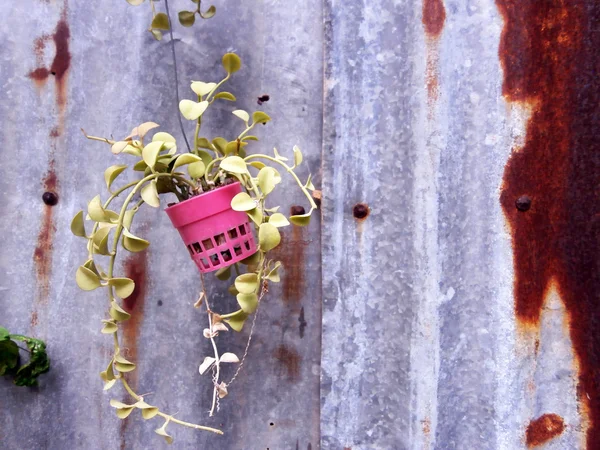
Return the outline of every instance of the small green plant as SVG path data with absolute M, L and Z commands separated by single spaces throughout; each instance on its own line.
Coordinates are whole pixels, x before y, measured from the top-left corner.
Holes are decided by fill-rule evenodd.
M 208 19 L 213 17 L 216 13 L 216 8 L 213 4 L 204 11 L 201 4 L 201 0 L 192 0 L 190 1 L 196 5 L 190 10 L 183 10 L 178 13 L 179 23 L 185 27 L 190 27 L 194 25 L 197 16 L 203 19 Z M 152 34 L 156 40 L 161 40 L 163 36 L 162 32 L 171 30 L 171 25 L 169 20 L 168 13 L 161 12 L 157 12 L 156 7 L 157 0 L 149 0 L 149 2 L 152 14 L 152 20 L 148 30 Z M 145 2 L 145 0 L 125 0 L 131 5 L 138 6 Z M 168 10 L 168 3 L 165 4 Z
M 115 275 L 115 263 L 120 248 L 133 253 L 143 251 L 150 245 L 149 241 L 133 233 L 134 218 L 144 204 L 158 208 L 164 195 L 169 195 L 180 202 L 238 181 L 244 189 L 232 199 L 230 207 L 234 210 L 245 213 L 254 225 L 258 240 L 258 251 L 238 264 L 217 270 L 216 277 L 222 280 L 230 280 L 234 268 L 236 277 L 228 291 L 237 299 L 239 308 L 229 312 L 216 312 L 211 307 L 201 274 L 202 289 L 196 307 L 205 309 L 209 321 L 203 335 L 211 344 L 211 352 L 199 366 L 200 374 L 211 373 L 214 390 L 210 415 L 215 411 L 244 364 L 256 318 L 255 313 L 271 282 L 278 282 L 281 263 L 269 258 L 269 252 L 279 245 L 281 240 L 279 228 L 291 225 L 304 226 L 308 224 L 312 213 L 317 207 L 310 193 L 314 189 L 310 176 L 303 182 L 295 172 L 304 160 L 300 148 L 294 147 L 291 162 L 274 148 L 273 154 L 250 153 L 249 148 L 259 140 L 251 130 L 270 121 L 269 115 L 262 111 L 248 112 L 239 109 L 231 111 L 240 121 L 240 128 L 233 138 L 215 137 L 211 139 L 201 135 L 202 124 L 215 101 L 236 101 L 234 94 L 220 89 L 241 66 L 241 60 L 236 54 L 228 53 L 221 59 L 226 75 L 218 82 L 193 81 L 190 86 L 195 98 L 180 100 L 179 109 L 185 119 L 195 122 L 192 149 L 179 154 L 176 140 L 171 134 L 161 131 L 148 138 L 149 132 L 159 126 L 152 121 L 136 126 L 129 135 L 120 140 L 85 135 L 90 139 L 108 143 L 114 155 L 127 154 L 135 159 L 132 165 L 111 165 L 103 174 L 109 197 L 103 202 L 99 194 L 88 203 L 87 212 L 78 211 L 71 224 L 72 233 L 86 240 L 88 256 L 86 261 L 76 271 L 76 282 L 85 292 L 105 287 L 110 307 L 101 332 L 113 336 L 114 352 L 105 370 L 100 374 L 107 391 L 119 380 L 135 402 L 128 404 L 110 400 L 119 418 L 126 418 L 134 409 L 139 409 L 146 420 L 160 415 L 166 422 L 155 432 L 171 441 L 165 430 L 170 422 L 198 429 L 221 433 L 215 429 L 181 421 L 149 404 L 128 385 L 125 374 L 136 369 L 135 363 L 127 359 L 124 350 L 120 347 L 118 333 L 120 323 L 129 319 L 130 315 L 120 304 L 119 299 L 127 298 L 134 290 L 134 280 Z M 279 206 L 270 203 L 271 195 L 282 181 L 282 174 L 291 176 L 311 207 L 307 213 L 287 217 L 279 211 Z M 219 353 L 215 338 L 230 328 L 239 333 L 251 314 L 254 314 L 245 352 L 241 359 L 231 352 Z M 239 364 L 229 382 L 222 380 L 222 363 Z M 135 179 L 115 189 L 112 184 L 129 169 Z M 113 206 L 118 198 L 124 198 L 116 210 Z M 92 222 L 91 231 L 86 230 L 86 219 Z
M 0 327 L 0 376 L 8 376 L 13 378 L 16 385 L 21 386 L 36 386 L 38 381 L 38 376 L 49 371 L 50 367 L 50 360 L 46 352 L 46 346 L 44 342 L 38 339 L 16 334 L 10 334 L 6 328 Z M 21 358 L 19 350 L 23 351 L 29 355 L 28 361 L 24 363 Z M 19 343 L 24 343 L 28 348 L 20 347 Z

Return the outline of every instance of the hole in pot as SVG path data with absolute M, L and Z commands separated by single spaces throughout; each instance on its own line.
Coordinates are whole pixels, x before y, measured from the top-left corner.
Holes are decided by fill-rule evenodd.
M 202 244 L 205 250 L 209 250 L 213 248 L 214 246 L 211 240 L 212 239 L 206 239 L 202 241 Z
M 220 265 L 220 262 L 217 254 L 214 254 L 210 256 L 211 264 L 212 262 L 213 267 Z
M 239 228 L 241 235 L 246 235 L 247 233 L 245 227 L 245 225 L 241 225 Z
M 274 426 L 275 424 L 272 422 L 270 422 L 270 426 Z
M 209 267 L 208 262 L 205 258 L 201 258 L 200 260 L 202 265 L 204 269 L 208 269 Z
M 225 262 L 227 262 L 231 260 L 232 258 L 231 253 L 228 249 L 227 251 L 221 252 L 222 257 Z
M 244 244 L 247 250 L 250 250 L 250 245 L 248 241 L 245 241 Z
M 238 237 L 238 234 L 236 229 L 235 228 L 228 231 L 228 235 L 230 239 L 234 239 Z
M 194 252 L 192 246 L 193 245 L 187 245 L 188 250 L 191 256 L 195 255 L 194 254 Z
M 197 242 L 196 242 L 192 244 L 193 246 L 194 251 L 197 253 L 202 253 L 202 250 L 199 243 Z
M 236 255 L 240 255 L 242 254 L 242 250 L 240 246 L 238 245 L 234 247 L 234 251 Z
M 226 243 L 225 237 L 224 234 L 220 234 L 214 237 L 217 246 L 219 246 Z

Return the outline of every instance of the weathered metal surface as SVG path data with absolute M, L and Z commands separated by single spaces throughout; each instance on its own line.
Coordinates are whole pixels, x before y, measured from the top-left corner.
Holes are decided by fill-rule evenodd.
M 270 292 L 261 312 L 248 366 L 211 424 L 224 427 L 223 438 L 176 428 L 176 448 L 271 449 L 524 449 L 596 449 L 600 444 L 598 395 L 598 214 L 598 57 L 599 7 L 594 0 L 548 1 L 479 0 L 250 2 L 217 2 L 217 17 L 176 34 L 182 92 L 189 79 L 217 77 L 221 53 L 235 49 L 246 62 L 231 87 L 247 110 L 263 95 L 271 97 L 261 106 L 276 119 L 263 132 L 265 148 L 301 145 L 319 186 L 322 166 L 322 225 L 287 230 L 279 255 L 287 269 L 282 285 Z M 104 367 L 111 344 L 97 332 L 105 309 L 103 296 L 78 292 L 72 270 L 83 257 L 81 245 L 67 231 L 70 218 L 100 187 L 98 174 L 108 164 L 106 148 L 83 140 L 78 127 L 97 134 L 126 133 L 134 123 L 152 119 L 178 134 L 168 38 L 158 44 L 144 31 L 149 13 L 122 1 L 82 4 L 28 0 L 5 7 L 17 26 L 2 31 L 0 79 L 6 100 L 0 104 L 3 146 L 1 223 L 11 234 L 0 257 L 2 325 L 47 338 L 54 365 L 38 390 L 17 389 L 1 381 L 2 448 L 160 448 L 151 424 L 135 419 L 119 422 L 109 408 L 97 374 Z M 197 376 L 196 365 L 206 350 L 201 334 L 204 318 L 191 308 L 200 285 L 194 268 L 162 212 L 148 210 L 138 230 L 154 242 L 149 252 L 124 261 L 123 270 L 141 283 L 126 306 L 134 315 L 125 332 L 126 346 L 142 364 L 133 384 L 180 417 L 202 421 L 211 387 Z M 208 128 L 233 124 L 229 109 L 224 105 Z M 279 197 L 289 207 L 306 206 L 291 187 Z M 209 282 L 214 300 L 228 301 L 222 283 Z M 44 205 L 42 193 L 57 192 L 57 206 Z M 225 342 L 240 353 L 243 343 L 229 335 Z M 172 0 L 174 10 L 190 2 Z
M 324 153 L 323 270 L 322 448 L 515 449 L 546 442 L 546 449 L 596 448 L 597 346 L 593 325 L 597 322 L 598 239 L 596 217 L 598 205 L 597 103 L 597 2 L 427 1 L 337 2 L 327 2 Z M 372 214 L 361 224 L 351 216 L 354 203 L 368 203 Z
M 134 9 L 124 1 L 90 2 L 25 0 L 2 5 L 15 27 L 2 29 L 0 80 L 4 100 L 0 106 L 3 163 L 0 189 L 3 194 L 0 223 L 6 234 L 0 258 L 0 323 L 13 331 L 35 334 L 47 341 L 53 367 L 36 389 L 17 388 L 0 379 L 0 446 L 4 449 L 126 448 L 167 448 L 166 444 L 152 432 L 161 422 L 132 416 L 121 422 L 107 403 L 111 397 L 126 398 L 120 389 L 105 394 L 98 374 L 106 366 L 112 343 L 99 332 L 107 303 L 102 293 L 83 293 L 74 285 L 74 270 L 86 256 L 83 242 L 69 234 L 70 218 L 103 188 L 102 171 L 116 161 L 106 146 L 85 140 L 80 128 L 97 135 L 125 135 L 137 124 L 151 119 L 179 137 L 169 38 L 156 43 L 145 29 L 151 17 L 148 3 Z M 252 449 L 319 448 L 320 282 L 320 243 L 318 215 L 308 229 L 285 231 L 286 251 L 279 254 L 288 267 L 281 286 L 271 288 L 262 306 L 247 364 L 215 419 L 208 419 L 211 396 L 210 379 L 198 376 L 198 364 L 210 349 L 202 335 L 206 318 L 192 307 L 200 289 L 199 274 L 163 211 L 146 209 L 136 230 L 152 241 L 150 250 L 123 261 L 123 271 L 138 281 L 138 289 L 125 305 L 134 314 L 123 333 L 128 355 L 140 363 L 130 380 L 139 393 L 151 393 L 147 398 L 180 418 L 221 428 L 227 433 L 223 437 L 173 426 L 169 432 L 176 437 L 174 448 Z M 275 147 L 288 154 L 296 143 L 303 149 L 308 166 L 320 183 L 322 62 L 321 33 L 321 3 L 313 0 L 294 7 L 278 2 L 217 1 L 218 15 L 187 30 L 178 26 L 175 32 L 182 96 L 189 98 L 187 85 L 192 78 L 210 81 L 223 75 L 219 60 L 224 52 L 235 51 L 243 58 L 244 66 L 229 86 L 245 110 L 263 109 L 273 117 L 273 122 L 259 131 L 265 153 Z M 238 125 L 230 104 L 222 105 L 208 126 L 212 131 Z M 213 302 L 233 307 L 224 283 L 207 276 Z M 284 208 L 303 203 L 290 181 L 279 197 Z M 222 339 L 224 347 L 242 355 L 247 332 Z M 46 190 L 59 194 L 57 206 L 46 206 L 41 199 Z M 188 1 L 171 1 L 172 13 L 194 4 Z M 262 106 L 257 105 L 257 96 L 271 96 Z M 293 37 L 286 32 L 292 29 L 300 31 Z

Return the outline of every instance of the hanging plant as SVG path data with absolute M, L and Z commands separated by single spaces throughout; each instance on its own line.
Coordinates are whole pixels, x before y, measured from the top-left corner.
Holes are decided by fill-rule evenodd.
M 127 154 L 134 160 L 130 165 L 112 165 L 103 174 L 109 197 L 103 200 L 99 194 L 89 202 L 87 210 L 76 213 L 71 225 L 72 233 L 86 240 L 88 256 L 86 261 L 76 270 L 76 282 L 85 292 L 105 287 L 109 305 L 102 332 L 113 336 L 114 351 L 105 370 L 100 374 L 107 391 L 117 382 L 121 383 L 134 401 L 128 404 L 110 400 L 119 418 L 125 418 L 134 410 L 139 409 L 146 420 L 160 415 L 166 422 L 155 431 L 170 442 L 172 438 L 165 432 L 169 422 L 221 434 L 217 429 L 184 422 L 148 403 L 128 385 L 125 374 L 137 368 L 119 345 L 119 324 L 129 319 L 130 314 L 122 308 L 120 300 L 131 295 L 135 287 L 134 280 L 115 274 L 116 257 L 122 249 L 131 252 L 145 251 L 151 242 L 133 232 L 134 218 L 144 204 L 158 209 L 166 195 L 178 201 L 169 204 L 165 211 L 182 238 L 185 247 L 201 273 L 202 291 L 195 306 L 206 310 L 208 323 L 203 335 L 211 344 L 211 354 L 205 357 L 199 367 L 200 374 L 211 373 L 214 390 L 210 415 L 218 408 L 218 400 L 226 396 L 242 365 L 249 346 L 257 310 L 271 282 L 278 282 L 281 263 L 269 257 L 269 253 L 281 243 L 280 228 L 291 225 L 307 226 L 312 213 L 317 207 L 311 195 L 314 189 L 310 176 L 302 182 L 296 172 L 304 160 L 299 148 L 294 146 L 291 161 L 273 149 L 273 154 L 251 153 L 250 149 L 259 139 L 251 133 L 254 128 L 272 120 L 265 112 L 256 111 L 251 114 L 239 109 L 233 111 L 241 126 L 233 138 L 215 137 L 211 139 L 201 135 L 202 123 L 215 101 L 236 101 L 234 94 L 222 90 L 223 85 L 241 68 L 241 59 L 236 55 L 228 52 L 221 60 L 226 76 L 218 82 L 193 81 L 190 87 L 196 98 L 180 100 L 179 107 L 182 117 L 196 123 L 193 143 L 188 152 L 180 153 L 174 135 L 161 131 L 149 134 L 159 126 L 151 121 L 135 127 L 129 135 L 118 141 L 86 135 L 90 139 L 108 143 L 114 155 Z M 269 200 L 283 179 L 282 174 L 291 178 L 305 196 L 310 207 L 307 213 L 287 217 Z M 233 267 L 237 276 L 228 291 L 237 299 L 238 307 L 235 311 L 216 311 L 212 309 L 204 287 L 204 273 L 214 272 L 221 281 L 230 279 Z M 216 343 L 218 334 L 229 330 L 240 331 L 253 313 L 250 335 L 242 359 L 230 352 L 220 353 Z M 239 364 L 233 376 L 227 383 L 222 379 L 221 364 Z M 120 176 L 128 171 L 132 172 L 136 179 L 117 188 L 113 186 Z

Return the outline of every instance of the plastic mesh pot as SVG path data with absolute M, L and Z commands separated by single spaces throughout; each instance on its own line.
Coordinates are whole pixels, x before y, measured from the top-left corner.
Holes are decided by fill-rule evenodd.
M 202 273 L 213 271 L 229 266 L 250 256 L 257 251 L 257 246 L 247 214 L 243 212 L 234 211 L 230 205 L 234 196 L 242 191 L 241 184 L 237 182 L 189 199 L 167 208 L 166 212 L 174 226 L 179 232 L 192 258 Z

